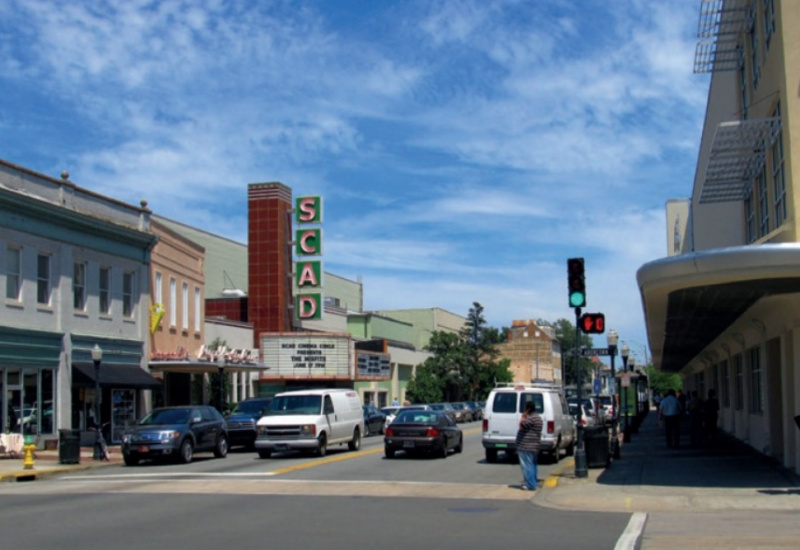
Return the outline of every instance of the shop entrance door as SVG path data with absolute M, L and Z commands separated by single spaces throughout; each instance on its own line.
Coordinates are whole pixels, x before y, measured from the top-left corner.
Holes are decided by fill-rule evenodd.
M 123 434 L 127 425 L 133 425 L 136 421 L 136 394 L 135 390 L 127 389 L 114 389 L 112 392 L 112 420 L 110 430 L 110 442 L 113 444 L 120 444 Z

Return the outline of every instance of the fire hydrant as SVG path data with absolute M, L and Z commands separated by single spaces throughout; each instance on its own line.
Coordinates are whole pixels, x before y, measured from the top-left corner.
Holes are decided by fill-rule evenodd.
M 35 444 L 31 442 L 27 442 L 24 446 L 24 453 L 23 467 L 25 470 L 29 470 L 34 469 L 34 452 L 36 448 Z

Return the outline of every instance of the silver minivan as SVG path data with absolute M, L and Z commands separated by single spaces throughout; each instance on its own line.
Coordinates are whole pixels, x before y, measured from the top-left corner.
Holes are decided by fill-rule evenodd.
M 500 384 L 490 392 L 486 402 L 482 430 L 482 443 L 485 450 L 486 462 L 493 463 L 497 461 L 498 454 L 501 450 L 512 458 L 516 453 L 515 442 L 521 414 L 528 401 L 533 401 L 537 412 L 543 419 L 540 453 L 550 456 L 553 462 L 558 462 L 562 448 L 569 457 L 574 454 L 577 437 L 577 429 L 560 386 L 555 384 L 539 383 L 532 384 L 520 383 Z

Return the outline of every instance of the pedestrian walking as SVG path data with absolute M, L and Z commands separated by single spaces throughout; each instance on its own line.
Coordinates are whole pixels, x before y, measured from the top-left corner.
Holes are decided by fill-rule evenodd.
M 680 425 L 683 412 L 681 405 L 676 396 L 675 390 L 670 389 L 667 393 L 666 397 L 662 400 L 659 409 L 659 420 L 664 422 L 665 430 L 666 440 L 668 448 L 679 448 L 681 433 Z
M 522 490 L 536 490 L 538 485 L 538 456 L 543 426 L 543 421 L 541 417 L 536 411 L 534 401 L 528 401 L 522 414 L 515 442 L 523 477 Z

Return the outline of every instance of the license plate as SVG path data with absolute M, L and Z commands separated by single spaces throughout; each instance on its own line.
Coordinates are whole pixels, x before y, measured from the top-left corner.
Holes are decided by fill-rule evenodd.
M 137 452 L 142 453 L 148 453 L 150 449 L 149 448 L 148 446 L 143 446 L 143 445 L 137 447 Z
M 413 441 L 404 441 L 403 443 L 403 447 L 406 448 L 413 448 L 414 446 L 415 445 Z
M 278 451 L 287 451 L 289 450 L 289 446 L 285 444 L 278 444 L 275 446 L 275 450 Z
M 507 448 L 507 444 L 496 444 L 495 447 L 498 448 Z

